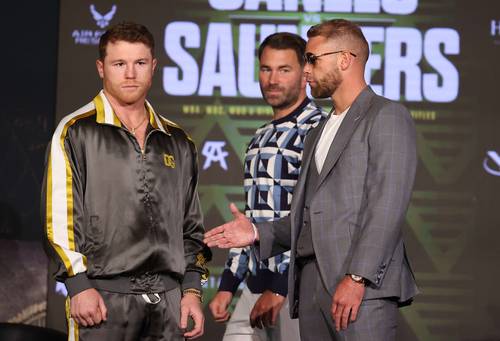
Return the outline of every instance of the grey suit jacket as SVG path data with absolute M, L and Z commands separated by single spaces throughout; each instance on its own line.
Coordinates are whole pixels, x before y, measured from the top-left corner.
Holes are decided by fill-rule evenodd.
M 366 87 L 351 105 L 331 145 L 319 177 L 316 188 L 307 188 L 315 192 L 310 204 L 312 237 L 314 249 L 322 280 L 329 293 L 333 295 L 337 284 L 347 273 L 360 275 L 369 280 L 364 299 L 392 297 L 402 303 L 410 300 L 418 291 L 405 251 L 401 228 L 404 221 L 412 190 L 417 162 L 416 135 L 413 121 L 407 109 L 400 104 L 375 94 L 370 87 Z M 291 249 L 288 296 L 290 301 L 290 312 L 292 317 L 297 317 L 298 307 L 298 286 L 300 275 L 295 259 L 296 242 L 302 225 L 305 193 L 310 163 L 314 161 L 315 148 L 325 124 L 326 120 L 308 134 L 304 145 L 302 171 L 294 191 L 290 215 L 275 222 L 257 224 L 261 241 L 255 250 L 261 260 Z

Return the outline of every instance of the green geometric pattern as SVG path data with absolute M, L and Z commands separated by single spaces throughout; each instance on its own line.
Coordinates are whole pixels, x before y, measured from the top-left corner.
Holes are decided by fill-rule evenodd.
M 230 202 L 234 202 L 239 208 L 244 207 L 243 186 L 233 186 L 211 185 L 200 185 L 198 189 L 203 213 L 205 216 L 213 207 L 217 210 L 225 222 L 232 220 L 234 218 L 231 213 L 228 206 Z M 233 199 L 236 197 L 240 198 L 237 200 Z M 229 199 L 228 196 L 232 196 Z
M 436 269 L 440 273 L 446 273 L 451 272 L 463 252 L 468 235 L 474 227 L 473 221 L 475 208 L 472 204 L 473 198 L 472 194 L 423 191 L 414 191 L 407 214 L 407 220 L 415 235 L 423 248 L 424 248 Z
M 401 309 L 403 316 L 420 340 L 430 341 L 451 340 L 452 334 L 457 332 L 460 322 L 467 312 L 466 299 L 472 295 L 470 290 L 472 279 L 462 274 L 457 273 L 455 269 L 465 250 L 466 243 L 469 234 L 473 233 L 475 208 L 473 204 L 473 197 L 470 193 L 434 191 L 414 191 L 407 215 L 408 224 L 434 267 L 436 272 L 419 272 L 415 274 L 421 293 L 410 308 Z
M 204 117 L 184 117 L 178 120 L 180 125 L 188 131 L 189 131 L 191 137 L 198 145 L 203 142 L 216 125 L 224 132 L 226 138 L 240 160 L 242 165 L 244 158 L 247 144 L 252 139 L 254 131 L 268 120 L 242 119 L 234 119 L 227 115 L 204 115 Z M 244 131 L 249 133 L 241 133 Z
M 474 132 L 469 125 L 461 125 L 461 126 L 446 124 L 448 125 L 434 123 L 433 125 L 417 125 L 417 131 L 418 153 L 425 166 L 437 184 L 444 185 L 454 184 L 463 174 L 470 162 L 474 158 L 475 144 L 475 137 Z
M 415 275 L 421 292 L 411 306 L 399 309 L 404 318 L 419 340 L 424 341 L 439 341 L 462 340 L 457 334 L 460 326 L 460 321 L 464 321 L 463 317 L 467 315 L 468 308 L 466 308 L 465 298 L 471 296 L 471 289 L 472 279 L 462 275 L 446 273 L 442 274 L 438 273 L 431 273 L 417 272 Z

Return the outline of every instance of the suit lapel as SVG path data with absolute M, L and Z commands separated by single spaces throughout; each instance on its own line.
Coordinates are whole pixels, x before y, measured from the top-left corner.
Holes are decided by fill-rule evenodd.
M 314 155 L 315 147 L 327 120 L 325 118 L 317 127 L 309 131 L 304 142 L 303 156 L 299 178 L 297 183 L 294 189 L 294 193 L 292 201 L 291 218 L 295 220 L 296 217 L 295 212 L 302 212 L 302 204 L 305 197 L 305 187 L 307 180 L 311 160 L 314 160 Z M 297 224 L 292 223 L 292 228 L 297 227 L 294 234 L 292 234 L 295 238 L 300 229 L 300 222 L 295 223 Z
M 321 171 L 317 185 L 319 187 L 333 168 L 350 140 L 353 133 L 365 115 L 373 97 L 375 94 L 368 85 L 358 96 L 351 106 L 343 120 L 335 137 L 330 147 Z

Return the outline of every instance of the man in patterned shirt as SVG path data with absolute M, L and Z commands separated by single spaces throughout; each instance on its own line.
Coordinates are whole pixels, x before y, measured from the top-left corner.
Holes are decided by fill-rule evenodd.
M 250 142 L 246 152 L 244 182 L 246 205 L 245 210 L 246 216 L 256 223 L 278 219 L 289 214 L 293 191 L 299 175 L 304 140 L 308 131 L 317 125 L 327 115 L 306 97 L 306 83 L 303 72 L 304 63 L 303 58 L 306 42 L 299 36 L 289 33 L 277 33 L 265 38 L 259 49 L 259 82 L 264 99 L 273 108 L 273 120 L 259 128 Z M 223 341 L 234 341 L 254 340 L 256 336 L 261 340 L 299 340 L 298 321 L 289 319 L 287 299 L 287 278 L 290 255 L 289 251 L 258 263 L 250 247 L 231 249 L 221 281 L 218 292 L 210 304 L 210 309 L 216 321 L 223 322 L 229 319 Z M 248 274 L 246 285 L 231 317 L 228 308 L 239 285 Z

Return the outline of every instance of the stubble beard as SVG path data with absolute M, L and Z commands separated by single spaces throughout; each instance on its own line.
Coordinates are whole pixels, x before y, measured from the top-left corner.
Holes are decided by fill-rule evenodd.
M 139 87 L 132 91 L 121 88 L 121 86 L 115 87 L 113 92 L 117 100 L 126 105 L 131 105 L 135 104 L 147 95 L 150 85 L 142 83 L 137 83 L 138 86 Z
M 292 87 L 288 89 L 281 87 L 277 86 L 271 87 L 269 86 L 264 89 L 261 86 L 261 91 L 263 95 L 264 101 L 274 109 L 283 109 L 288 107 L 294 104 L 297 100 L 300 94 L 301 89 L 301 85 L 300 81 L 297 85 Z M 275 90 L 276 88 L 282 92 L 278 96 L 272 95 L 274 96 L 268 96 L 265 92 L 271 90 L 271 89 Z
M 311 85 L 311 93 L 313 97 L 318 99 L 331 97 L 339 87 L 342 81 L 342 77 L 338 69 L 334 69 L 329 72 L 323 77 L 317 80 L 315 80 L 316 86 L 312 87 Z

